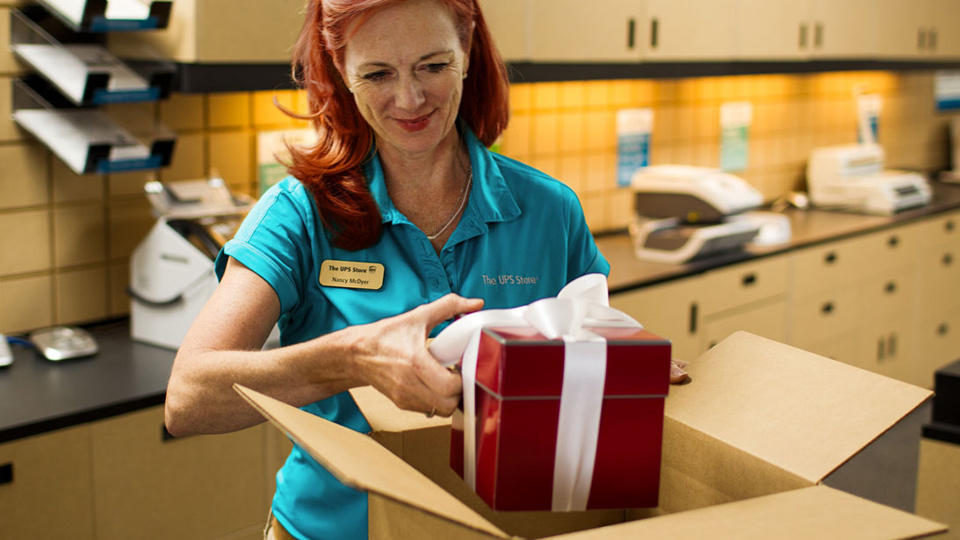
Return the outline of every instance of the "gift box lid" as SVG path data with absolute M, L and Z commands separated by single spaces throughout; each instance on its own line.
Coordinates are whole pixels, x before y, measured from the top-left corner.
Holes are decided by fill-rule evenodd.
M 478 359 L 476 380 L 486 390 L 503 399 L 536 397 L 560 399 L 563 383 L 564 341 L 560 339 L 548 339 L 532 327 L 494 327 L 483 329 Z M 670 364 L 670 341 L 643 329 L 618 327 L 590 327 L 590 331 L 605 338 L 607 342 L 607 352 L 604 397 L 664 397 L 668 392 Z

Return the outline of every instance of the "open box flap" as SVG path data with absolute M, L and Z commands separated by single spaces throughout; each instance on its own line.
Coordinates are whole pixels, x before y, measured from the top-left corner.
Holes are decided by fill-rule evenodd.
M 451 424 L 450 418 L 436 417 L 428 418 L 422 413 L 407 411 L 399 408 L 383 394 L 371 386 L 350 388 L 349 391 L 359 408 L 374 432 L 399 432 Z
M 497 537 L 509 536 L 457 499 L 437 486 L 428 478 L 367 436 L 242 386 L 235 384 L 234 389 L 260 413 L 285 433 L 344 484 L 359 489 L 377 493 L 449 520 Z
M 804 539 L 821 537 L 853 539 L 862 538 L 915 538 L 945 531 L 947 526 L 824 486 L 818 485 L 766 496 L 674 514 L 667 515 L 554 537 L 554 539 L 589 540 L 594 538 L 603 540 L 645 538 L 700 539 L 705 537 L 747 539 L 790 538 Z
M 688 366 L 693 384 L 673 387 L 667 400 L 665 414 L 670 418 L 729 445 L 754 455 L 812 483 L 817 483 L 886 431 L 931 396 L 932 392 L 745 332 L 737 332 L 724 340 Z

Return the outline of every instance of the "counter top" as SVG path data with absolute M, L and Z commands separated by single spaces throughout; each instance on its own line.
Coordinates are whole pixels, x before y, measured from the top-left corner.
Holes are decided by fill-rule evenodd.
M 175 355 L 174 351 L 132 341 L 127 319 L 87 326 L 98 341 L 100 352 L 89 358 L 50 362 L 31 350 L 12 344 L 15 357 L 13 365 L 0 369 L 0 443 L 129 412 L 163 403 L 166 386 Z M 597 238 L 598 245 L 612 267 L 609 283 L 612 293 L 620 292 L 707 271 L 711 269 L 886 228 L 960 208 L 960 185 L 933 182 L 935 200 L 928 206 L 903 212 L 893 216 L 874 216 L 812 210 L 787 210 L 793 229 L 793 239 L 787 244 L 762 248 L 753 248 L 682 265 L 668 265 L 642 262 L 635 259 L 629 237 L 624 233 Z
M 174 351 L 132 341 L 127 319 L 85 327 L 97 338 L 99 352 L 94 356 L 55 362 L 48 361 L 32 349 L 11 344 L 15 359 L 13 364 L 0 370 L 0 443 L 69 426 L 110 417 L 163 403 L 168 379 L 175 355 Z
M 960 184 L 951 184 L 935 181 L 931 185 L 934 195 L 930 205 L 900 212 L 892 216 L 881 216 L 812 209 L 805 210 L 789 209 L 782 212 L 791 220 L 792 238 L 788 243 L 761 247 L 748 247 L 742 250 L 717 255 L 685 264 L 676 265 L 641 261 L 636 258 L 631 241 L 627 232 L 597 237 L 597 245 L 610 264 L 611 270 L 608 282 L 611 294 L 685 277 L 728 265 L 786 252 L 813 245 L 868 233 L 896 226 L 960 208 Z

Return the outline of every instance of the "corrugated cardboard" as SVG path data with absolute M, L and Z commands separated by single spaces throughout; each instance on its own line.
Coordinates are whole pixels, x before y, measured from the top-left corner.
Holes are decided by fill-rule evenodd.
M 188 63 L 290 63 L 291 51 L 303 23 L 305 4 L 303 0 L 177 0 L 173 4 L 169 25 L 166 29 L 148 32 L 114 33 L 109 36 L 109 49 L 122 58 L 151 59 L 156 55 L 167 60 Z
M 945 530 L 943 525 L 819 485 L 821 481 L 925 400 L 930 392 L 740 331 L 722 342 L 688 366 L 694 383 L 672 388 L 666 406 L 660 508 L 652 510 L 586 512 L 573 514 L 492 512 L 477 506 L 476 496 L 445 466 L 447 426 L 414 413 L 400 413 L 388 403 L 364 390 L 353 394 L 375 430 L 387 428 L 368 437 L 242 387 L 236 388 L 253 406 L 347 484 L 370 492 L 370 538 L 471 538 L 544 537 L 577 530 L 564 538 L 633 538 L 641 535 L 681 537 L 808 537 L 812 536 L 890 538 L 923 536 Z

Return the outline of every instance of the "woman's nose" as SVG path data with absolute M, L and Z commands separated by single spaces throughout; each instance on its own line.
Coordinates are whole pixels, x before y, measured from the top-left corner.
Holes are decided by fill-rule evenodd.
M 396 106 L 401 109 L 413 111 L 417 109 L 424 103 L 425 99 L 422 83 L 414 76 L 401 78 L 396 97 Z

